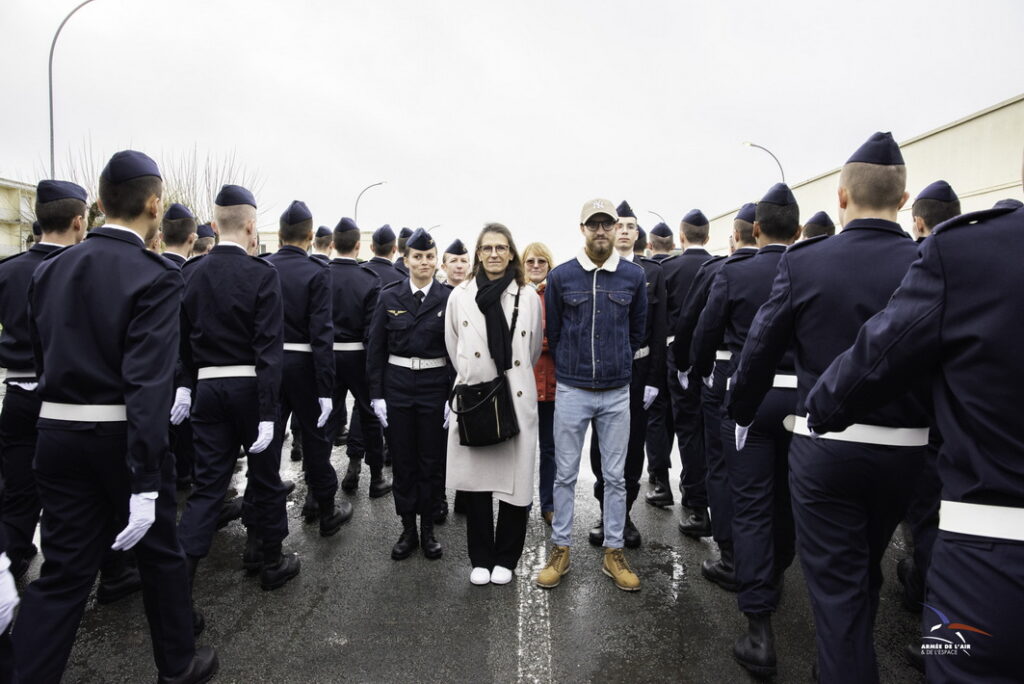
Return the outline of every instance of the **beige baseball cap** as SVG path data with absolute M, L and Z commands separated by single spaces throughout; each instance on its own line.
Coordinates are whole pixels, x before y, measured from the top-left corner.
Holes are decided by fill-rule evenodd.
M 614 222 L 618 222 L 618 218 L 614 205 L 609 200 L 603 199 L 595 199 L 587 202 L 582 206 L 580 224 L 586 224 L 589 219 L 598 214 L 605 214 L 611 217 Z

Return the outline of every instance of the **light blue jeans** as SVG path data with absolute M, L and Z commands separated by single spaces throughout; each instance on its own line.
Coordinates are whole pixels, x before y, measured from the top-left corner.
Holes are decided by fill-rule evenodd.
M 604 489 L 603 513 L 604 523 L 604 547 L 622 549 L 626 510 L 624 471 L 630 428 L 629 386 L 603 391 L 593 392 L 557 383 L 555 400 L 554 429 L 556 472 L 553 491 L 554 509 L 552 544 L 571 547 L 576 484 L 579 472 L 582 448 L 587 429 L 592 422 L 599 438 Z

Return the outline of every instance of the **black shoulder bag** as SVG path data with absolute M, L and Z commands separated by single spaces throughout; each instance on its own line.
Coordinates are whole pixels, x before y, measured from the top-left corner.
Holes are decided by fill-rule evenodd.
M 450 411 L 458 416 L 459 437 L 461 446 L 477 447 L 489 446 L 508 440 L 518 435 L 520 431 L 506 372 L 501 372 L 495 379 L 474 385 L 464 384 L 455 385 L 449 398 Z M 520 288 L 515 297 L 511 328 L 512 338 L 514 343 L 514 333 L 518 315 Z

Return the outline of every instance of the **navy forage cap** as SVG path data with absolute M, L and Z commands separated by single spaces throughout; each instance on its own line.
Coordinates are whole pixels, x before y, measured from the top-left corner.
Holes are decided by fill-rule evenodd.
M 951 202 L 958 201 L 958 197 L 949 184 L 943 180 L 938 180 L 925 187 L 916 197 L 914 201 L 926 199 L 935 200 L 943 202 Z
M 42 236 L 42 231 L 40 223 L 38 221 L 34 221 L 32 225 L 32 229 L 33 235 L 38 236 Z
M 197 238 L 214 238 L 216 235 L 210 223 L 205 223 L 198 226 L 196 232 Z
M 194 216 L 188 208 L 182 204 L 173 202 L 165 213 L 164 219 L 171 220 L 188 218 L 194 220 Z
M 698 209 L 693 209 L 685 215 L 682 221 L 685 223 L 695 226 L 700 226 L 707 225 L 709 222 L 703 212 Z
M 398 238 L 408 238 L 412 236 L 414 232 L 411 228 L 403 227 L 398 234 Z
M 620 218 L 636 218 L 635 214 L 626 200 L 622 201 L 615 210 Z
M 665 222 L 659 222 L 651 229 L 650 234 L 656 236 L 664 238 L 674 236 L 671 229 Z
M 406 248 L 421 251 L 425 251 L 435 247 L 435 242 L 428 232 L 422 228 L 417 228 L 411 235 L 406 243 Z
M 1007 198 L 998 201 L 993 205 L 993 209 L 1018 209 L 1024 206 L 1024 202 L 1013 198 Z
M 444 253 L 446 254 L 461 255 L 467 254 L 468 250 L 464 244 L 460 239 L 455 239 L 446 249 Z
M 835 227 L 833 222 L 826 212 L 820 211 L 811 216 L 805 225 L 813 225 L 822 226 L 829 229 L 833 229 Z
M 215 199 L 215 205 L 223 206 L 249 205 L 257 209 L 257 207 L 254 195 L 247 189 L 238 185 L 227 184 L 223 186 Z
M 294 200 L 281 216 L 281 221 L 288 225 L 295 225 L 304 221 L 312 220 L 312 216 L 306 204 L 298 200 Z
M 640 226 L 638 224 L 637 228 L 638 234 L 638 240 L 645 237 L 646 233 L 644 229 Z
M 898 145 L 889 132 L 876 132 L 863 144 L 854 153 L 847 161 L 847 163 L 863 163 L 879 165 L 904 165 L 905 163 Z
M 739 220 L 751 223 L 755 222 L 756 208 L 756 203 L 748 202 L 741 207 L 734 220 Z
M 114 154 L 101 172 L 101 177 L 113 183 L 118 184 L 140 177 L 149 176 L 162 177 L 155 161 L 144 153 L 132 150 L 124 150 Z
M 43 180 L 37 185 L 36 194 L 36 199 L 38 204 L 43 204 L 54 201 L 66 199 L 76 199 L 87 203 L 87 193 L 85 189 L 73 182 L 56 180 Z
M 786 206 L 796 204 L 796 199 L 788 186 L 783 183 L 775 183 L 761 199 L 760 202 L 782 206 Z
M 353 219 L 344 216 L 335 227 L 334 231 L 340 233 L 359 230 L 357 225 Z M 374 240 L 376 237 L 379 230 L 374 233 Z M 386 242 L 389 240 L 385 240 L 381 242 Z
M 331 236 L 334 232 L 326 226 L 319 226 L 315 233 L 315 238 L 321 238 Z
M 378 245 L 383 245 L 395 241 L 396 237 L 394 232 L 388 223 L 375 230 L 372 236 L 372 242 Z

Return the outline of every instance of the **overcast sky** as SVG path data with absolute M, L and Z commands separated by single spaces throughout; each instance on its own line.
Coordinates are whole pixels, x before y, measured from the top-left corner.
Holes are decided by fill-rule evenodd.
M 384 179 L 388 184 L 369 190 L 360 201 L 359 222 L 362 228 L 442 225 L 433 232 L 443 246 L 456 236 L 472 242 L 485 221 L 508 224 L 520 245 L 545 240 L 561 261 L 579 248 L 579 207 L 590 198 L 629 199 L 644 227 L 654 226 L 656 210 L 674 226 L 694 206 L 711 217 L 756 199 L 779 177 L 775 163 L 766 153 L 740 145 L 746 139 L 768 147 L 779 157 L 792 184 L 840 165 L 872 131 L 889 129 L 900 141 L 1022 93 L 1024 3 L 1019 0 L 860 2 L 612 2 L 604 0 L 299 2 L 228 0 L 94 0 L 67 22 L 53 60 L 57 162 L 89 144 L 100 163 L 119 148 L 141 149 L 165 165 L 192 152 L 231 156 L 264 180 L 258 197 L 263 227 L 272 226 L 292 198 L 307 201 L 317 223 L 336 225 L 364 186 Z M 0 7 L 4 107 L 0 108 L 0 176 L 35 183 L 48 166 L 47 59 L 52 33 L 79 0 L 2 0 Z M 835 207 L 805 207 L 804 218 L 820 208 L 836 216 Z

